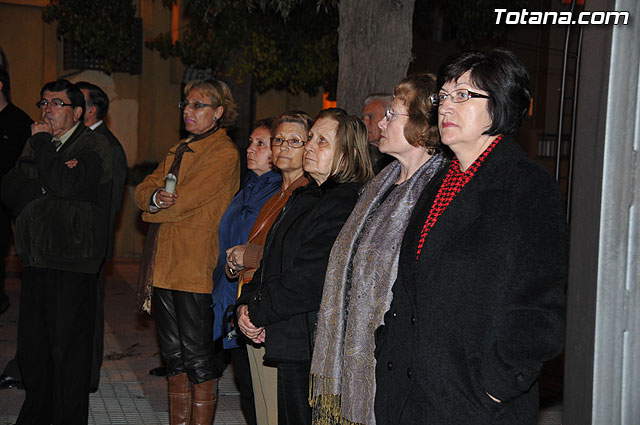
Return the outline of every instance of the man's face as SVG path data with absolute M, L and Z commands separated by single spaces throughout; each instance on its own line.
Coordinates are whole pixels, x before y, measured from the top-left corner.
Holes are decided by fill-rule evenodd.
M 375 100 L 365 105 L 362 111 L 363 119 L 368 131 L 368 142 L 377 147 L 381 136 L 381 130 L 377 125 L 380 120 L 384 117 L 385 111 L 383 104 L 380 100 Z
M 52 92 L 50 91 L 45 91 L 42 96 L 42 100 L 46 100 L 49 104 L 41 110 L 41 119 L 51 125 L 52 129 L 52 133 L 54 137 L 60 137 L 77 123 L 82 113 L 82 108 L 79 106 L 64 106 L 58 107 L 54 106 L 54 101 L 60 101 L 66 105 L 72 104 L 65 91 Z

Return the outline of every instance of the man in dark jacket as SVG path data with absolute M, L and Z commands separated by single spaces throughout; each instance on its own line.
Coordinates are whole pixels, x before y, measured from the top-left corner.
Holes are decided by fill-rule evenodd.
M 112 169 L 113 179 L 110 210 L 108 247 L 105 260 L 98 275 L 94 341 L 92 353 L 91 381 L 90 388 L 91 392 L 97 391 L 100 377 L 100 370 L 103 356 L 104 314 L 103 304 L 104 282 L 104 270 L 106 262 L 111 261 L 113 254 L 115 223 L 116 217 L 120 209 L 127 172 L 127 161 L 125 153 L 119 141 L 106 125 L 104 120 L 108 112 L 109 104 L 109 99 L 105 92 L 98 86 L 88 82 L 83 81 L 76 84 L 83 94 L 86 104 L 84 119 L 84 124 L 92 130 L 105 136 L 109 143 L 112 156 Z
M 108 236 L 112 178 L 112 158 L 107 139 L 84 126 L 82 121 L 85 108 L 85 102 L 81 90 L 67 80 L 59 80 L 45 84 L 41 91 L 41 99 L 37 104 L 41 112 L 41 120 L 32 125 L 30 140 L 15 168 L 6 175 L 2 183 L 2 200 L 17 217 L 15 238 L 16 250 L 24 266 L 18 330 L 18 358 L 27 395 L 16 423 L 49 423 L 86 424 L 88 420 L 90 364 L 94 327 L 97 274 L 105 258 Z

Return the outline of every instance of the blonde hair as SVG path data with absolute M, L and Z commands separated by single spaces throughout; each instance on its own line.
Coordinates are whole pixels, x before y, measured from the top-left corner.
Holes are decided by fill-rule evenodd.
M 215 108 L 222 106 L 224 110 L 219 122 L 220 127 L 230 127 L 234 124 L 238 114 L 237 110 L 237 106 L 234 100 L 231 92 L 227 84 L 222 81 L 213 79 L 207 80 L 196 80 L 188 82 L 183 90 L 185 97 L 190 91 L 195 90 L 210 98 L 210 102 Z

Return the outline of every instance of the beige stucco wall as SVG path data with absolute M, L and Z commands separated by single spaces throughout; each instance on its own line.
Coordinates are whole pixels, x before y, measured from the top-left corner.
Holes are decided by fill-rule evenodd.
M 34 104 L 39 98 L 39 91 L 44 83 L 60 78 L 66 78 L 74 82 L 85 80 L 96 84 L 103 88 L 110 98 L 110 110 L 106 121 L 124 147 L 130 166 L 144 159 L 160 160 L 169 147 L 177 142 L 180 123 L 180 111 L 175 107 L 180 98 L 180 80 L 171 77 L 171 69 L 174 75 L 181 72 L 171 61 L 161 59 L 158 54 L 143 48 L 143 63 L 141 76 L 115 72 L 110 75 L 97 71 L 63 70 L 63 43 L 56 39 L 55 25 L 45 24 L 41 18 L 42 7 L 49 2 L 38 0 L 0 0 L 0 43 L 7 56 L 12 83 L 12 101 L 36 120 L 40 114 Z M 123 209 L 118 221 L 115 250 L 115 255 L 127 257 L 139 255 L 142 248 L 143 232 L 138 213 L 132 203 L 132 190 L 127 190 L 123 202 Z M 162 7 L 161 2 L 142 0 L 136 4 L 139 14 L 143 19 L 143 38 L 148 38 L 169 30 L 171 13 Z
M 34 119 L 39 118 L 39 112 L 34 103 L 39 99 L 40 88 L 45 79 L 56 79 L 56 49 L 55 30 L 53 26 L 44 24 L 41 18 L 41 8 L 14 4 L 6 4 L 0 0 L 0 43 L 9 61 L 12 89 L 12 101 Z
M 145 160 L 161 160 L 171 146 L 178 142 L 181 114 L 176 104 L 181 98 L 180 88 L 184 67 L 177 59 L 162 59 L 158 53 L 144 48 L 142 54 L 142 72 L 139 76 L 122 73 L 107 74 L 97 71 L 63 70 L 63 43 L 56 39 L 55 26 L 43 22 L 41 18 L 42 7 L 48 4 L 48 0 L 0 0 L 0 45 L 4 50 L 9 62 L 12 81 L 12 101 L 36 120 L 40 114 L 34 104 L 39 98 L 39 91 L 44 83 L 60 78 L 66 78 L 72 81 L 89 81 L 102 87 L 110 98 L 110 109 L 106 120 L 109 127 L 121 142 L 126 152 L 129 166 Z M 125 193 L 122 211 L 118 220 L 114 255 L 122 257 L 135 257 L 141 254 L 145 226 L 141 222 L 132 198 L 133 189 L 129 188 Z M 313 116 L 322 108 L 322 96 L 292 95 L 285 92 L 270 91 L 257 97 L 255 117 L 259 119 L 269 116 L 275 116 L 286 110 L 301 109 Z M 171 30 L 171 12 L 162 6 L 162 2 L 150 0 L 138 0 L 135 5 L 143 23 L 143 40 Z
M 305 93 L 296 95 L 292 95 L 286 92 L 282 92 L 271 90 L 257 97 L 256 102 L 256 108 L 255 115 L 258 120 L 267 117 L 272 117 L 288 110 L 302 110 L 314 117 L 322 108 L 322 97 L 321 93 L 315 96 L 311 97 Z

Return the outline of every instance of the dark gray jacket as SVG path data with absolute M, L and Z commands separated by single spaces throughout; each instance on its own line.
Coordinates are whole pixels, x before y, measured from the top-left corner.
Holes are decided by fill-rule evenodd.
M 91 273 L 97 272 L 105 256 L 106 251 L 111 199 L 112 169 L 111 150 L 105 137 L 92 131 L 80 123 L 74 132 L 57 153 L 51 140 L 53 136 L 43 132 L 35 134 L 29 139 L 27 147 L 14 168 L 2 180 L 2 200 L 16 217 L 15 241 L 17 253 L 25 266 Z M 70 169 L 64 162 L 75 158 L 79 163 Z
M 121 207 L 122 199 L 125 186 L 128 168 L 126 155 L 122 146 L 119 141 L 103 121 L 94 131 L 105 136 L 111 148 L 112 160 L 112 181 L 111 202 L 108 246 L 107 250 L 106 259 L 108 261 L 112 260 L 113 255 L 116 218 Z

